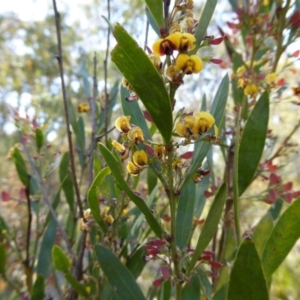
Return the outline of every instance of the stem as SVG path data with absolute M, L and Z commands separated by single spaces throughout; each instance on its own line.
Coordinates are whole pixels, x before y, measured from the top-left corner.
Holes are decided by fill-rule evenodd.
M 27 201 L 28 217 L 27 231 L 26 238 L 26 257 L 24 261 L 23 262 L 25 268 L 26 280 L 27 288 L 29 292 L 30 293 L 31 293 L 32 285 L 32 281 L 30 259 L 30 239 L 31 231 L 32 219 L 32 215 L 30 199 L 30 176 L 28 176 L 28 184 L 25 189 L 26 197 Z
M 64 79 L 64 69 L 63 65 L 62 46 L 60 28 L 60 15 L 57 9 L 56 4 L 56 0 L 53 0 L 53 6 L 55 15 L 55 19 L 57 38 L 58 46 L 57 44 L 58 50 L 57 59 L 59 67 L 59 71 L 61 80 L 62 91 L 64 107 L 64 111 L 66 124 L 67 134 L 69 149 L 70 161 L 71 173 L 75 191 L 79 213 L 80 217 L 83 217 L 83 209 L 80 196 L 79 186 L 78 186 L 76 173 L 75 164 L 73 145 L 71 134 L 70 125 L 69 113 L 68 108 L 68 103 Z
M 237 241 L 237 245 L 239 246 L 241 242 L 241 232 L 240 228 L 239 211 L 239 197 L 238 176 L 238 167 L 239 153 L 240 133 L 240 110 L 241 112 L 240 106 L 238 109 L 236 123 L 236 135 L 235 139 L 234 160 L 233 181 L 233 199 L 234 211 L 235 225 Z
M 174 270 L 176 278 L 176 298 L 177 300 L 181 299 L 181 287 L 179 265 L 177 253 L 176 238 L 176 204 L 177 198 L 174 193 L 174 189 L 173 182 L 174 184 L 173 175 L 173 152 L 172 145 L 170 145 L 171 150 L 169 150 L 168 155 L 168 190 L 167 192 L 169 200 L 170 207 L 171 223 L 171 253 L 174 266 Z
M 285 28 L 286 20 L 286 15 L 290 5 L 291 1 L 292 0 L 287 0 L 286 6 L 284 7 L 279 15 L 279 28 L 278 32 L 279 32 L 277 39 L 277 47 L 274 62 L 272 70 L 272 72 L 276 72 L 277 66 L 281 56 L 284 51 L 285 51 L 286 47 L 286 46 L 283 45 L 283 32 Z
M 108 68 L 107 64 L 109 55 L 110 37 L 110 26 L 108 26 L 107 39 L 107 44 L 105 58 L 103 63 L 104 67 L 104 84 L 105 104 L 105 124 L 104 128 L 105 138 L 105 143 L 107 146 L 108 138 L 108 117 L 109 101 L 110 99 L 109 98 L 107 86 L 108 78 Z M 107 0 L 107 8 L 108 16 L 107 18 L 109 22 L 110 20 L 110 0 Z

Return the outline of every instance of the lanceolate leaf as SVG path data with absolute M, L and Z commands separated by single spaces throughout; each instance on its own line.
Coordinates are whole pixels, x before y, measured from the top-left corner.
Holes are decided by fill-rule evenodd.
M 280 265 L 289 253 L 300 236 L 300 228 L 299 224 L 300 216 L 300 198 L 299 198 L 289 206 L 284 212 L 275 225 L 266 243 L 263 251 L 262 260 L 266 278 L 269 279 L 275 271 Z
M 263 217 L 255 227 L 255 229 L 253 233 L 253 240 L 255 244 L 258 253 L 260 257 L 261 257 L 265 244 L 273 228 L 273 220 L 272 215 L 268 213 Z
M 161 133 L 166 143 L 169 143 L 171 136 L 173 124 L 172 119 L 172 114 L 171 103 L 168 94 L 161 76 L 143 50 L 138 45 L 134 39 L 129 35 L 121 25 L 117 24 L 114 30 L 114 35 L 118 43 L 111 53 L 112 59 L 120 71 L 137 93 L 147 110 L 152 117 L 158 129 Z
M 36 280 L 33 287 L 32 293 L 31 300 L 37 300 L 44 299 L 44 292 L 45 286 L 44 279 L 43 277 L 39 275 Z
M 195 35 L 196 39 L 196 47 L 193 51 L 192 54 L 196 53 L 199 48 L 200 44 L 205 36 L 207 31 L 207 29 L 211 19 L 217 3 L 217 0 L 207 0 L 201 15 L 198 25 L 196 29 Z
M 107 227 L 100 214 L 99 202 L 98 201 L 99 189 L 105 177 L 109 175 L 111 173 L 110 169 L 107 167 L 103 169 L 98 173 L 89 189 L 87 197 L 88 203 L 94 218 L 104 232 L 108 231 L 107 230 Z
M 224 204 L 225 204 L 227 193 L 227 188 L 224 182 L 216 194 L 215 198 L 205 222 L 194 252 L 190 263 L 188 267 L 188 273 L 192 270 L 199 258 L 202 253 L 208 245 L 215 233 L 217 229 L 222 213 Z
M 161 28 L 163 27 L 163 1 L 159 0 L 145 0 L 147 6 L 152 15 L 155 20 L 157 25 Z
M 85 299 L 88 299 L 89 295 L 87 291 L 87 286 L 83 284 L 82 284 L 75 279 L 72 275 L 73 274 L 68 273 L 64 275 L 66 279 L 75 291 L 79 294 L 85 297 Z
M 58 270 L 67 273 L 71 266 L 71 264 L 65 253 L 63 251 L 58 245 L 54 245 L 54 246 L 52 249 L 52 257 L 55 268 Z
M 264 149 L 268 123 L 269 117 L 269 97 L 266 91 L 260 98 L 256 104 L 245 126 L 242 136 L 240 144 L 239 154 L 238 171 L 238 176 L 239 194 L 241 195 L 246 189 L 252 181 Z
M 100 245 L 96 245 L 95 248 L 96 255 L 101 267 L 114 291 L 118 295 L 120 299 L 125 300 L 135 300 L 133 299 L 140 300 L 145 299 L 144 295 L 140 289 L 131 273 L 110 250 Z
M 267 284 L 264 275 L 261 262 L 259 256 L 257 252 L 254 244 L 252 240 L 245 240 L 241 245 L 238 251 L 232 270 L 229 283 L 228 293 L 227 300 L 238 300 L 242 299 L 253 300 L 268 300 L 269 298 Z
M 15 148 L 12 155 L 19 177 L 24 186 L 29 186 L 29 179 L 30 181 L 29 175 L 27 171 L 26 165 L 24 160 L 20 152 L 17 148 Z
M 148 224 L 155 234 L 160 238 L 162 237 L 164 231 L 161 226 L 155 218 L 146 204 L 143 199 L 142 199 L 135 194 L 127 184 L 122 175 L 118 170 L 119 169 L 118 162 L 107 148 L 103 144 L 99 144 L 99 148 L 106 162 L 115 178 L 116 181 L 120 187 L 130 198 L 140 210 L 144 215 L 146 219 Z
M 192 226 L 194 209 L 196 185 L 191 179 L 184 187 L 181 192 L 179 199 L 177 214 L 176 219 L 176 240 L 177 244 L 181 249 L 187 245 L 191 231 Z
M 219 127 L 222 121 L 228 96 L 229 84 L 229 79 L 227 74 L 223 79 L 214 98 L 210 111 L 210 113 L 214 116 L 215 120 L 215 124 Z M 191 166 L 186 177 L 186 180 L 191 177 L 196 170 L 201 166 L 202 162 L 206 156 L 211 146 L 210 142 L 200 142 L 196 143 L 192 159 Z

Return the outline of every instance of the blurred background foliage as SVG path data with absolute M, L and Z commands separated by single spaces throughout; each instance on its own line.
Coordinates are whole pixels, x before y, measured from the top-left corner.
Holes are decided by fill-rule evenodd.
M 37 20 L 22 19 L 16 13 L 7 11 L 0 14 L 0 143 L 0 188 L 1 192 L 0 207 L 1 215 L 10 228 L 11 248 L 16 244 L 24 251 L 27 219 L 26 192 L 17 175 L 10 151 L 20 140 L 19 128 L 25 135 L 25 139 L 35 140 L 36 128 L 41 128 L 45 141 L 41 152 L 31 145 L 31 153 L 36 152 L 35 158 L 47 187 L 48 196 L 54 197 L 60 184 L 58 167 L 67 148 L 59 72 L 56 58 L 57 48 L 55 25 L 52 3 L 48 0 L 48 12 L 44 17 Z M 98 79 L 98 120 L 103 122 L 103 114 L 105 103 L 104 63 L 106 55 L 108 24 L 103 17 L 107 18 L 107 3 L 101 0 L 85 1 L 65 1 L 58 2 L 61 17 L 64 61 L 67 92 L 74 106 L 72 124 L 74 131 L 86 130 L 87 137 L 91 132 L 90 114 L 80 114 L 75 110 L 78 105 L 87 102 L 92 95 L 93 65 L 93 58 L 95 54 L 98 61 L 97 75 Z M 299 118 L 299 97 L 293 91 L 292 87 L 299 87 L 300 81 L 299 75 L 300 69 L 299 60 L 295 54 L 300 49 L 299 45 L 287 48 L 279 65 L 279 78 L 285 78 L 285 83 L 271 98 L 271 116 L 269 127 L 272 132 L 269 142 L 270 152 L 281 142 L 292 129 Z M 186 106 L 190 111 L 199 110 L 201 101 L 205 94 L 209 104 L 223 75 L 232 72 L 231 62 L 224 44 L 212 49 L 214 56 L 223 60 L 221 67 L 209 63 L 200 77 L 187 79 L 185 85 L 178 90 L 176 106 Z M 144 0 L 110 0 L 110 19 L 112 24 L 119 22 L 144 47 L 147 27 Z M 300 288 L 298 284 L 300 257 L 300 245 L 297 245 L 286 261 L 275 274 L 272 294 L 274 299 L 300 299 Z M 291 138 L 284 154 L 276 161 L 279 167 L 278 172 L 286 182 L 292 182 L 294 190 L 300 190 L 300 160 L 298 143 L 300 135 L 299 129 Z M 242 206 L 243 232 L 249 230 L 269 207 L 260 196 L 258 191 L 266 189 L 264 179 L 258 179 L 243 197 Z M 220 36 L 219 27 L 229 36 L 232 32 L 226 24 L 235 16 L 227 0 L 220 0 L 209 28 L 209 35 Z M 116 67 L 108 60 L 108 91 L 111 101 L 111 120 L 121 114 L 120 96 L 117 90 L 121 79 Z M 89 143 L 76 135 L 76 161 L 78 165 L 80 181 L 86 189 L 87 168 L 85 159 L 88 152 Z M 219 147 L 213 147 L 214 172 L 210 179 L 210 184 L 217 182 L 223 175 L 224 164 Z M 22 282 L 24 278 L 20 261 L 21 253 L 14 252 L 9 258 L 9 270 L 16 281 Z M 62 218 L 69 214 L 71 200 L 61 195 L 65 201 L 60 207 Z M 226 112 L 226 121 L 230 124 L 233 120 L 234 102 L 229 100 Z M 150 28 L 147 43 L 149 47 L 156 38 L 155 32 Z M 195 1 L 194 14 L 200 13 L 204 1 Z M 0 296 L 5 295 L 6 283 L 0 279 Z M 247 51 L 237 39 L 236 45 L 240 45 L 239 52 Z M 115 44 L 114 38 L 110 36 L 110 51 Z M 98 128 L 97 134 L 101 135 L 103 131 L 103 123 Z M 147 274 L 143 274 L 145 285 L 149 284 Z M 36 9 L 34 0 L 30 5 L 32 10 Z M 42 219 L 32 224 L 43 224 Z M 40 191 L 35 196 L 39 202 Z M 111 136 L 117 138 L 115 131 Z M 43 206 L 38 209 L 47 211 Z M 35 227 L 35 235 L 39 232 Z

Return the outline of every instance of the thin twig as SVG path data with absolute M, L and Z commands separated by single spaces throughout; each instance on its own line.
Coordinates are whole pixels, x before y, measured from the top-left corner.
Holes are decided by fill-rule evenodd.
M 96 132 L 97 128 L 96 115 L 96 103 L 98 86 L 97 83 L 97 58 L 95 53 L 94 56 L 94 65 L 93 86 L 93 96 L 91 100 L 91 113 L 92 125 L 91 142 L 90 149 L 89 162 L 88 175 L 89 173 L 88 180 L 88 185 L 89 187 L 92 183 L 93 179 L 93 165 L 94 159 L 93 152 L 95 148 L 96 140 Z
M 98 141 L 102 138 L 107 134 L 113 131 L 114 129 L 115 131 L 115 126 L 113 126 L 113 127 L 103 133 L 103 134 L 96 136 L 96 140 Z
M 281 145 L 271 157 L 271 158 L 268 159 L 268 161 L 271 161 L 280 155 L 281 151 L 285 148 L 287 143 L 289 140 L 293 135 L 300 127 L 300 119 L 293 129 L 289 134 L 284 140 Z
M 60 15 L 57 9 L 56 4 L 56 0 L 53 0 L 53 6 L 55 15 L 55 19 L 58 47 L 57 61 L 58 61 L 60 75 L 61 81 L 63 100 L 66 125 L 68 142 L 69 148 L 70 161 L 71 173 L 75 191 L 80 217 L 83 217 L 83 208 L 80 196 L 79 185 L 78 187 L 75 165 L 74 152 L 70 126 L 70 121 L 69 117 L 68 104 L 64 79 L 64 69 L 63 64 L 62 47 L 60 27 Z
M 110 39 L 110 35 L 111 31 L 110 30 L 110 26 L 108 25 L 107 39 L 106 50 L 105 58 L 103 63 L 104 69 L 104 87 L 105 101 L 105 105 L 104 109 L 105 111 L 105 124 L 104 128 L 105 138 L 105 144 L 107 145 L 108 138 L 108 134 L 107 130 L 108 126 L 108 115 L 109 101 L 110 101 L 108 93 L 108 86 L 107 88 L 108 82 L 108 59 L 109 55 Z M 110 0 L 107 0 L 107 19 L 110 23 Z
M 147 46 L 148 42 L 149 26 L 149 22 L 147 18 L 146 22 L 145 37 L 144 47 L 144 51 L 146 51 Z
M 42 186 L 42 181 L 37 169 L 33 162 L 33 161 L 26 146 L 24 142 L 24 140 L 22 134 L 20 139 L 23 146 L 24 152 L 26 156 L 32 170 L 34 174 L 34 176 L 41 191 L 43 196 L 44 201 L 45 201 L 54 220 L 60 232 L 62 237 L 66 244 L 68 252 L 71 257 L 75 257 L 74 256 L 70 242 L 66 233 L 58 219 L 56 214 L 52 206 L 48 197 L 48 195 L 43 185 Z
M 26 277 L 27 287 L 30 292 L 31 290 L 32 284 L 31 275 L 30 256 L 30 241 L 31 231 L 32 219 L 32 215 L 30 199 L 30 176 L 28 176 L 28 183 L 25 189 L 26 199 L 27 199 L 28 219 L 27 229 L 26 240 L 26 257 L 23 263 L 25 267 L 26 271 Z

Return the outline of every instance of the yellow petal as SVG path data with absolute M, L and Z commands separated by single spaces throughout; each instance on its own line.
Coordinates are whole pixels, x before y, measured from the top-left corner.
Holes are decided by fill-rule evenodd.
M 139 166 L 135 165 L 133 162 L 129 161 L 126 168 L 127 168 L 128 173 L 134 176 L 139 174 L 141 170 Z
M 163 41 L 163 39 L 160 39 L 155 42 L 154 43 L 152 47 L 153 53 L 158 56 L 162 56 L 164 55 L 163 48 L 162 50 L 161 45 Z
M 144 140 L 144 134 L 141 128 L 137 126 L 133 127 L 128 131 L 128 138 L 134 142 L 136 144 L 140 142 L 143 142 Z
M 197 125 L 199 133 L 203 133 L 207 131 L 212 127 L 215 122 L 215 120 L 213 116 L 209 113 L 203 111 L 198 113 L 196 118 L 197 120 Z
M 190 59 L 194 62 L 193 71 L 193 73 L 197 73 L 196 74 L 200 72 L 203 68 L 203 64 L 201 58 L 196 55 L 191 55 Z
M 187 52 L 193 50 L 195 47 L 196 40 L 194 36 L 195 35 L 193 35 L 189 33 L 183 33 L 180 39 L 180 44 L 179 51 L 183 52 Z
M 129 116 L 122 116 L 118 118 L 115 122 L 115 127 L 120 131 L 124 133 L 126 133 L 131 129 L 130 122 L 129 124 L 131 117 Z
M 162 157 L 165 153 L 165 147 L 162 145 L 155 145 L 154 148 L 154 154 L 157 158 L 161 159 Z
M 124 145 L 121 144 L 114 140 L 112 142 L 112 146 L 119 152 L 122 154 L 123 153 L 126 151 L 126 147 L 125 149 Z
M 147 165 L 148 161 L 148 157 L 145 151 L 143 150 L 138 150 L 140 151 L 136 151 L 133 155 L 132 159 L 135 165 L 142 166 Z
M 179 54 L 177 57 L 176 62 L 176 66 L 179 70 L 183 70 L 186 66 L 187 62 L 188 61 L 190 57 L 186 54 Z

